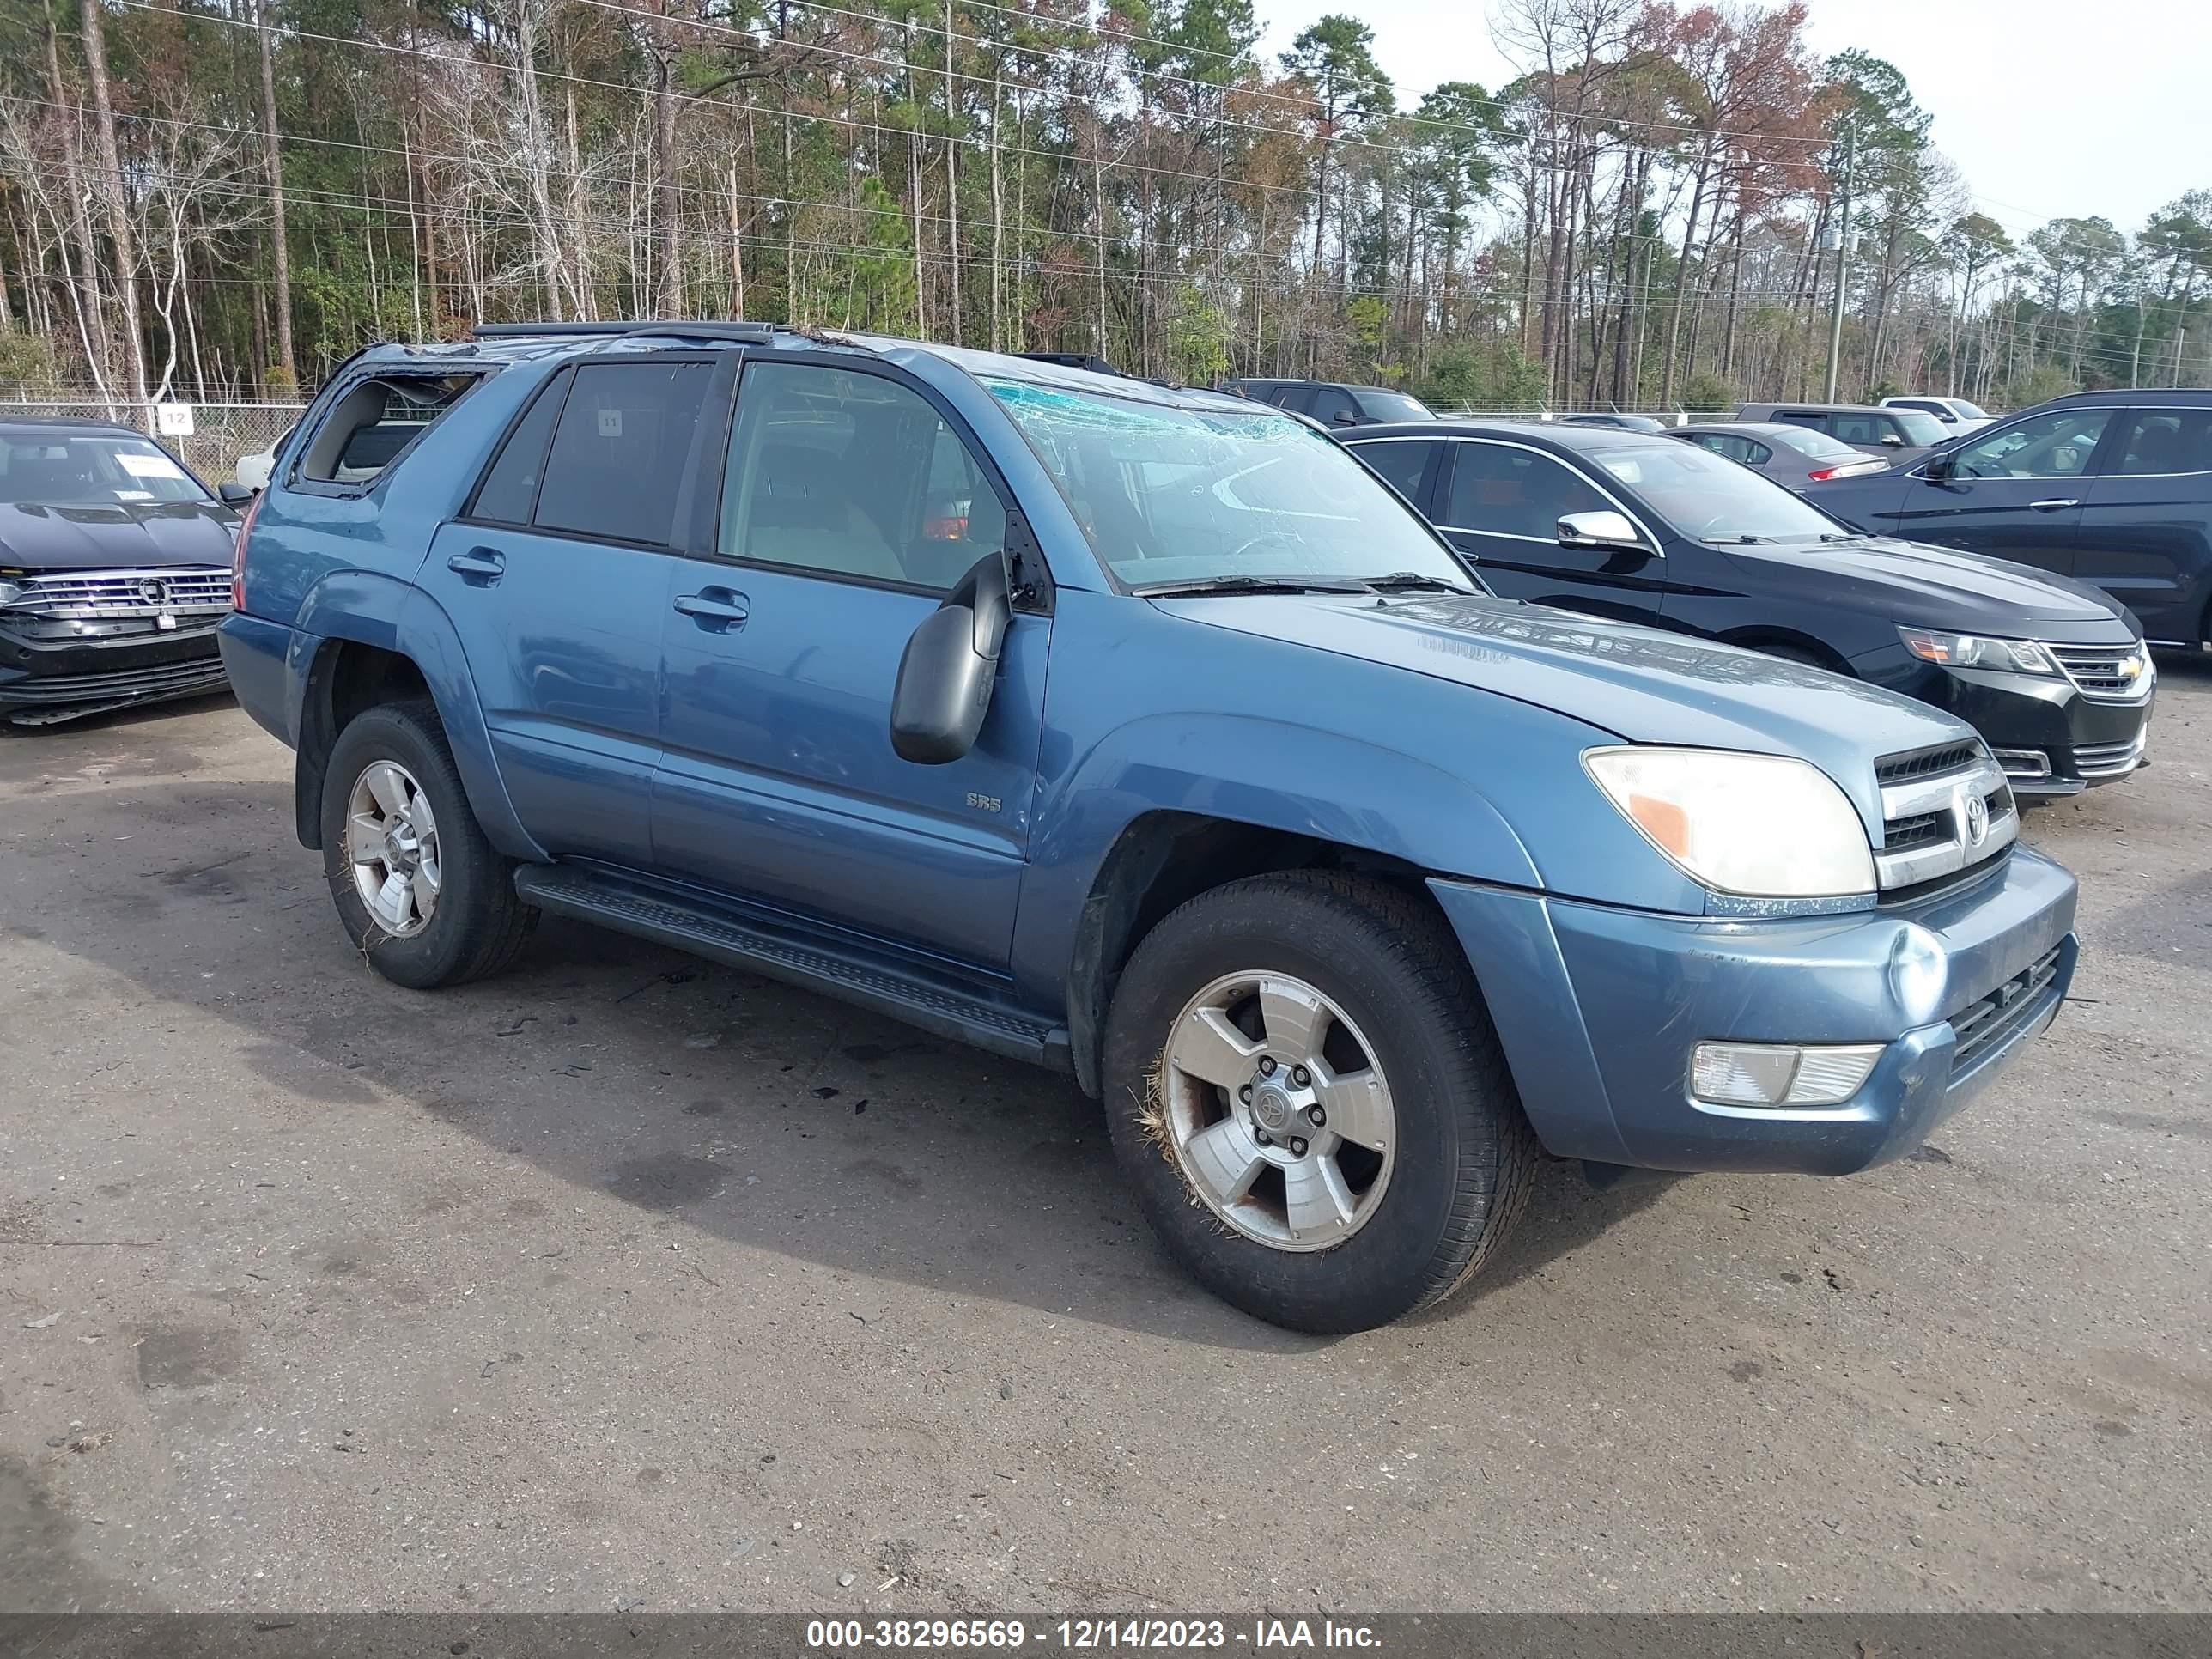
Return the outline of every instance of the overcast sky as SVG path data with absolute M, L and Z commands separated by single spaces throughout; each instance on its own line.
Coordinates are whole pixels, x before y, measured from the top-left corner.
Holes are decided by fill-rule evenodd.
M 1826 56 L 1856 46 L 1896 64 L 1933 119 L 1931 139 L 1959 167 L 1981 209 L 2018 234 L 2054 217 L 2102 215 L 2132 233 L 2148 214 L 2191 188 L 2212 188 L 2212 0 L 1808 0 L 1813 47 Z M 1439 80 L 1473 80 L 1493 89 L 1514 75 L 1489 40 L 1486 0 L 1255 0 L 1271 55 L 1318 16 L 1337 10 L 1358 15 L 1375 30 L 1378 58 L 1396 82 L 1404 108 Z

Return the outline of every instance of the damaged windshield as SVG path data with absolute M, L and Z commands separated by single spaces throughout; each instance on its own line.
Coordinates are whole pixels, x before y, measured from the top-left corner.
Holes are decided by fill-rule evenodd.
M 1336 441 L 1293 417 L 1255 410 L 1194 408 L 1015 381 L 986 381 L 1052 476 L 1099 557 L 1121 581 L 1139 588 L 1229 580 L 1253 592 L 1270 584 L 1356 584 L 1374 579 L 1410 577 L 1468 592 L 1476 585 L 1422 521 Z

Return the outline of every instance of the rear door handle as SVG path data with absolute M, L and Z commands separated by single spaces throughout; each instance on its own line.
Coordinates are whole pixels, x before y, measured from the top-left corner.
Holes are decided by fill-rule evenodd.
M 447 561 L 448 569 L 462 576 L 471 586 L 488 586 L 496 583 L 504 571 L 504 556 L 494 549 L 476 546 L 466 552 L 453 555 Z
M 743 625 L 749 617 L 749 601 L 745 596 L 724 587 L 710 586 L 693 594 L 679 596 L 673 602 L 674 610 L 692 618 L 701 629 L 712 632 L 726 632 Z
M 2064 498 L 2038 501 L 2027 503 L 2031 509 L 2041 512 L 2058 511 L 2079 507 L 2081 503 L 2079 498 Z

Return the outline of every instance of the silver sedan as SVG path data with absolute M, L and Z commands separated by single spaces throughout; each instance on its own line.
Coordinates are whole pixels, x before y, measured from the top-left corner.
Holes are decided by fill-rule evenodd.
M 1789 487 L 1887 470 L 1892 464 L 1820 431 L 1785 422 L 1699 422 L 1666 429 L 1667 435 L 1698 446 L 1750 467 Z

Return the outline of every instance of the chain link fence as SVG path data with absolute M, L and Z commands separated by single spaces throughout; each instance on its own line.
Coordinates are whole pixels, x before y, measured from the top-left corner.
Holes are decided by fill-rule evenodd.
M 193 404 L 179 406 L 190 409 L 193 431 L 187 436 L 156 433 L 154 439 L 211 486 L 234 479 L 240 458 L 266 451 L 289 431 L 305 407 L 297 404 Z M 85 399 L 72 401 L 0 401 L 0 421 L 60 417 L 118 423 L 143 432 L 155 432 L 158 424 L 150 408 L 130 403 Z

